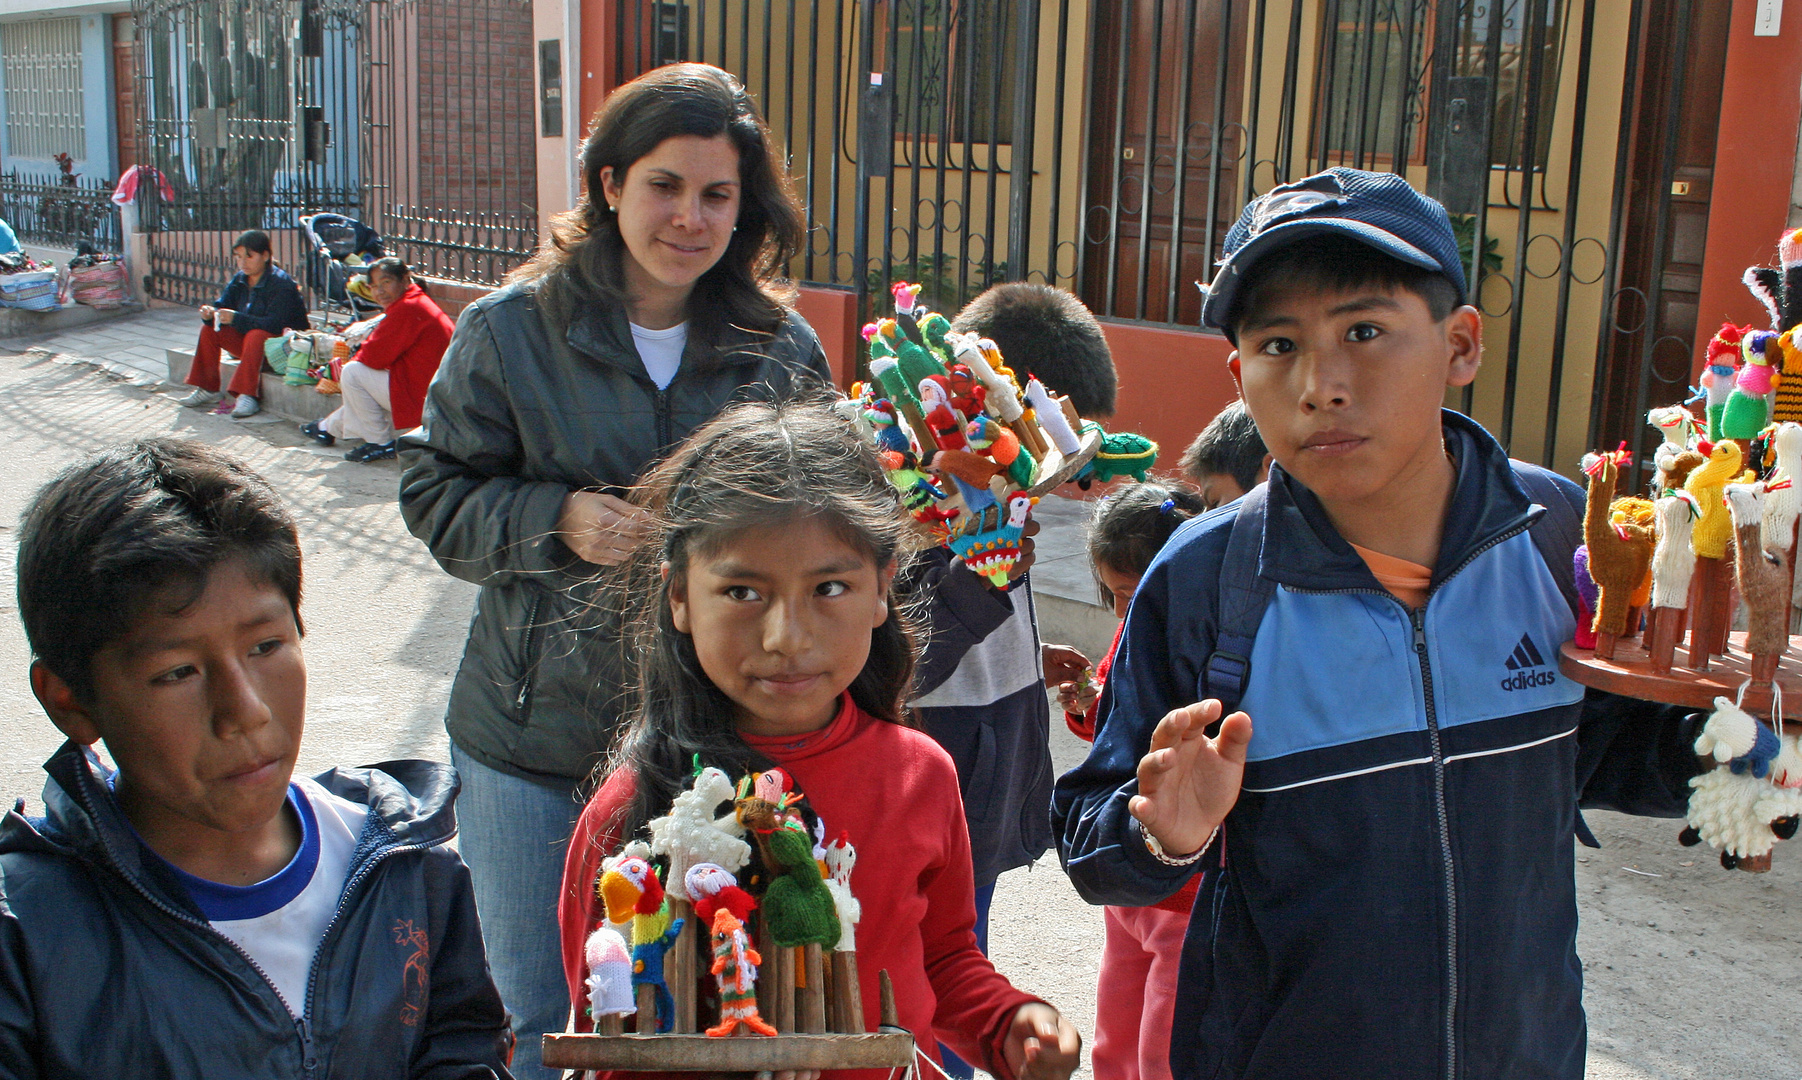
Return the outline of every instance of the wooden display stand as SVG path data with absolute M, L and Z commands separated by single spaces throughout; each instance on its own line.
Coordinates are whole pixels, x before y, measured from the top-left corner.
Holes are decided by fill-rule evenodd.
M 672 1072 L 748 1072 L 843 1069 L 905 1069 L 914 1062 L 914 1037 L 900 1027 L 889 972 L 880 971 L 881 1029 L 866 1033 L 854 952 L 833 952 L 828 963 L 819 946 L 786 949 L 769 945 L 760 931 L 758 949 L 764 960 L 756 987 L 760 1014 L 781 1034 L 761 1037 L 741 1029 L 732 1037 L 711 1037 L 696 1033 L 692 1018 L 684 1028 L 681 1021 L 696 1014 L 696 980 L 671 985 L 679 1025 L 669 1034 L 622 1034 L 619 1017 L 605 1017 L 594 1034 L 544 1034 L 541 1062 L 559 1069 Z M 677 960 L 674 948 L 667 961 Z M 667 963 L 672 974 L 679 965 Z

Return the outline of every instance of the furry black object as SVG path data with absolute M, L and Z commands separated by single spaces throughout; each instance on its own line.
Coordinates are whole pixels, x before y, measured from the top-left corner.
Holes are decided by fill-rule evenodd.
M 1110 418 L 1116 410 L 1117 374 L 1104 333 L 1096 318 L 1078 298 L 1066 291 L 1035 283 L 1009 283 L 992 287 L 969 302 L 953 320 L 954 330 L 994 339 L 1005 361 L 1023 386 L 1029 377 L 1037 377 L 1052 393 L 1067 396 L 1080 417 L 1099 420 Z

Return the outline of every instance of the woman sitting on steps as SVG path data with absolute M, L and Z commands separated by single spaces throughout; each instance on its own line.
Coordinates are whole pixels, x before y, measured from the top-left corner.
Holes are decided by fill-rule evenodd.
M 259 397 L 265 342 L 289 329 L 309 329 L 307 306 L 295 281 L 273 263 L 270 238 L 263 230 L 246 230 L 235 240 L 231 251 L 239 269 L 216 301 L 199 309 L 203 325 L 186 382 L 196 388 L 179 403 L 189 408 L 208 408 L 223 400 L 219 379 L 221 350 L 241 360 L 228 389 L 237 396 L 230 415 L 239 420 L 260 412 Z

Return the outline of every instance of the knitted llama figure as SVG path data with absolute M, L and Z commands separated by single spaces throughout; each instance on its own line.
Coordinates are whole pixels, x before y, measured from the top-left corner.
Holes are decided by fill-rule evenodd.
M 710 1037 L 730 1037 L 741 1024 L 757 1035 L 774 1036 L 778 1032 L 762 1019 L 758 1011 L 755 994 L 757 967 L 763 962 L 760 954 L 750 946 L 742 921 L 723 906 L 715 912 L 711 932 L 714 960 L 710 970 L 717 978 L 721 999 L 721 1022 L 704 1033 Z
M 840 934 L 836 951 L 852 952 L 856 950 L 855 927 L 861 916 L 861 906 L 851 891 L 850 880 L 856 860 L 856 849 L 851 845 L 847 831 L 841 831 L 837 838 L 825 848 L 825 863 L 830 876 L 824 884 L 832 896 L 840 925 Z
M 1657 486 L 1661 492 L 1673 486 L 1667 479 L 1678 456 L 1688 451 L 1695 422 L 1688 410 L 1680 405 L 1652 408 L 1648 413 L 1648 422 L 1662 433 L 1663 440 L 1654 452 L 1654 461 L 1658 471 Z
M 1656 503 L 1656 541 L 1653 562 L 1653 583 L 1652 606 L 1656 608 L 1681 609 L 1685 607 L 1695 564 L 1691 544 L 1692 527 L 1698 512 L 1692 496 L 1685 491 L 1659 498 Z
M 1651 563 L 1653 544 L 1651 530 L 1635 523 L 1614 523 L 1609 515 L 1618 473 L 1614 455 L 1603 455 L 1595 462 L 1589 486 L 1584 527 L 1584 539 L 1588 552 L 1589 572 L 1601 590 L 1594 623 L 1596 633 L 1620 636 L 1626 633 L 1632 595 L 1639 587 Z
M 590 972 L 586 984 L 589 1002 L 588 1015 L 597 1018 L 613 1015 L 626 1016 L 637 1012 L 632 983 L 633 965 L 625 939 L 611 927 L 603 926 L 596 929 L 585 942 L 585 958 Z
M 1724 487 L 1739 472 L 1742 455 L 1739 445 L 1729 440 L 1712 444 L 1704 443 L 1699 446 L 1709 460 L 1689 474 L 1684 487 L 1696 500 L 1701 515 L 1692 529 L 1692 548 L 1698 557 L 1716 559 L 1724 557 L 1732 536 L 1732 521 L 1723 502 Z
M 729 777 L 720 769 L 708 767 L 696 775 L 693 785 L 675 797 L 669 814 L 648 822 L 653 854 L 667 856 L 669 860 L 669 894 L 677 899 L 689 900 L 684 884 L 689 868 L 698 863 L 713 863 L 735 873 L 749 862 L 752 848 L 741 837 L 744 831 L 731 812 L 716 819 L 713 814 L 716 808 L 733 800 L 736 789 Z
M 1798 479 L 1802 477 L 1802 423 L 1784 422 L 1778 426 L 1772 439 L 1776 460 L 1776 473 L 1766 478 L 1763 523 L 1763 540 L 1766 550 L 1780 554 L 1787 553 L 1792 545 L 1795 521 L 1802 510 L 1802 487 L 1797 486 Z
M 1756 656 L 1774 656 L 1782 653 L 1788 645 L 1790 580 L 1787 554 L 1775 554 L 1765 548 L 1762 538 L 1763 503 L 1765 496 L 1762 484 L 1733 484 L 1725 487 L 1725 497 L 1735 529 L 1736 572 L 1739 590 L 1747 619 L 1746 650 Z

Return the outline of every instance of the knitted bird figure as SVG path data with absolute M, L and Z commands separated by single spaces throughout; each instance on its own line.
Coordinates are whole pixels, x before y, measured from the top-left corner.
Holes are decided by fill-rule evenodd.
M 926 348 L 898 330 L 897 326 L 891 335 L 892 320 L 885 320 L 881 325 L 881 334 L 887 341 L 909 387 L 917 387 L 920 381 L 935 375 L 942 376 L 948 374 L 944 364 Z
M 919 296 L 923 288 L 921 284 L 910 284 L 904 281 L 897 281 L 891 284 L 890 290 L 895 302 L 895 310 L 899 313 L 915 314 L 919 303 Z
M 824 883 L 833 898 L 840 926 L 840 936 L 836 951 L 851 952 L 856 951 L 855 926 L 861 917 L 861 906 L 853 894 L 850 885 L 851 876 L 856 860 L 856 850 L 850 843 L 848 832 L 841 831 L 838 837 L 825 847 L 825 861 L 829 876 Z
M 714 913 L 719 910 L 730 910 L 741 922 L 748 920 L 750 912 L 757 908 L 757 901 L 737 885 L 737 878 L 723 867 L 707 863 L 700 863 L 690 868 L 683 885 L 691 898 L 697 918 L 705 925 L 712 925 Z
M 963 450 L 967 445 L 963 431 L 965 420 L 951 406 L 947 379 L 943 376 L 930 376 L 918 382 L 918 394 L 927 424 L 931 430 L 940 450 Z
M 1780 655 L 1788 646 L 1790 577 L 1787 555 L 1775 554 L 1765 549 L 1762 539 L 1762 529 L 1764 492 L 1762 484 L 1733 484 L 1725 487 L 1725 497 L 1735 529 L 1736 576 L 1742 603 L 1746 611 L 1747 625 L 1746 650 L 1755 656 Z
M 1739 472 L 1742 455 L 1738 445 L 1730 440 L 1712 444 L 1705 442 L 1698 446 L 1707 459 L 1706 463 L 1693 470 L 1685 481 L 1684 489 L 1694 497 L 1700 514 L 1692 530 L 1692 549 L 1699 558 L 1723 559 L 1732 536 L 1732 521 L 1723 501 L 1723 489 Z
M 755 992 L 757 968 L 763 961 L 759 953 L 751 947 L 743 923 L 729 909 L 722 907 L 715 912 L 711 932 L 714 960 L 710 970 L 716 976 L 721 997 L 721 1022 L 704 1033 L 710 1037 L 729 1037 L 742 1025 L 757 1035 L 774 1036 L 778 1031 L 761 1018 L 757 1006 Z
M 1727 401 L 1731 395 L 1734 372 L 1739 358 L 1743 329 L 1726 322 L 1706 346 L 1706 364 L 1699 379 L 1706 398 L 1707 437 L 1711 441 L 1722 439 L 1721 422 Z
M 1610 521 L 1608 510 L 1613 499 L 1618 472 L 1617 455 L 1601 455 L 1594 464 L 1589 486 L 1584 528 L 1584 541 L 1588 551 L 1589 572 L 1601 590 L 1593 626 L 1597 634 L 1624 635 L 1627 631 L 1627 621 L 1632 597 L 1650 566 L 1654 543 L 1651 529 L 1635 523 Z
M 943 507 L 939 505 L 950 495 L 937 485 L 931 476 L 919 469 L 917 460 L 911 452 L 884 451 L 878 455 L 887 477 L 900 493 L 903 505 L 915 519 L 931 525 L 950 520 L 960 515 L 957 507 Z
M 862 416 L 870 425 L 875 435 L 875 443 L 878 449 L 900 452 L 911 452 L 911 445 L 906 433 L 900 428 L 894 405 L 888 399 L 877 399 L 862 411 Z
M 987 389 L 966 364 L 956 363 L 950 366 L 947 381 L 951 407 L 965 417 L 972 420 L 982 415 L 987 394 Z
M 1776 359 L 1775 334 L 1761 330 L 1742 335 L 1741 348 L 1743 364 L 1734 380 L 1734 385 L 1723 410 L 1719 426 L 1723 437 L 1737 439 L 1752 439 L 1764 428 L 1769 418 L 1769 396 L 1772 392 L 1775 373 L 1771 362 Z
M 1694 744 L 1695 753 L 1728 764 L 1734 774 L 1750 772 L 1752 776 L 1762 779 L 1768 776 L 1771 764 L 1780 750 L 1780 744 L 1774 732 L 1725 697 L 1715 697 L 1715 707 Z
M 735 788 L 729 777 L 719 769 L 708 766 L 697 774 L 691 787 L 676 796 L 669 814 L 648 822 L 652 854 L 666 856 L 669 861 L 669 893 L 678 899 L 689 900 L 684 890 L 688 869 L 698 863 L 713 863 L 735 872 L 748 863 L 751 855 L 750 845 L 740 838 L 744 831 L 732 814 L 716 819 L 713 812 L 722 804 L 733 800 Z
M 663 973 L 664 956 L 676 939 L 685 920 L 670 920 L 663 890 L 655 871 L 643 858 L 625 858 L 601 876 L 599 890 L 611 921 L 618 923 L 631 916 L 632 986 L 652 986 L 657 1004 L 655 1022 L 658 1032 L 668 1032 L 674 1021 L 674 1004 Z
M 637 1010 L 633 990 L 633 963 L 624 938 L 610 927 L 601 926 L 586 939 L 584 953 L 589 972 L 586 984 L 588 995 L 588 1014 L 593 1017 L 632 1015 Z
M 1008 499 L 1008 519 L 993 530 L 954 534 L 949 546 L 974 573 L 987 578 L 998 587 L 1006 587 L 1008 577 L 1020 553 L 1019 542 L 1034 500 L 1022 492 L 1017 492 Z
M 1772 439 L 1776 458 L 1776 469 L 1765 480 L 1763 530 L 1762 535 L 1766 550 L 1776 553 L 1787 553 L 1792 545 L 1795 521 L 1802 510 L 1802 489 L 1796 486 L 1797 477 L 1802 477 L 1802 424 L 1786 422 L 1778 425 Z
M 966 440 L 971 449 L 986 456 L 1005 468 L 1013 485 L 1020 488 L 1027 488 L 1032 485 L 1036 472 L 1036 464 L 1029 454 L 1023 453 L 1018 438 L 1013 431 L 1003 426 L 994 418 L 985 414 L 979 414 L 972 417 L 965 430 Z

